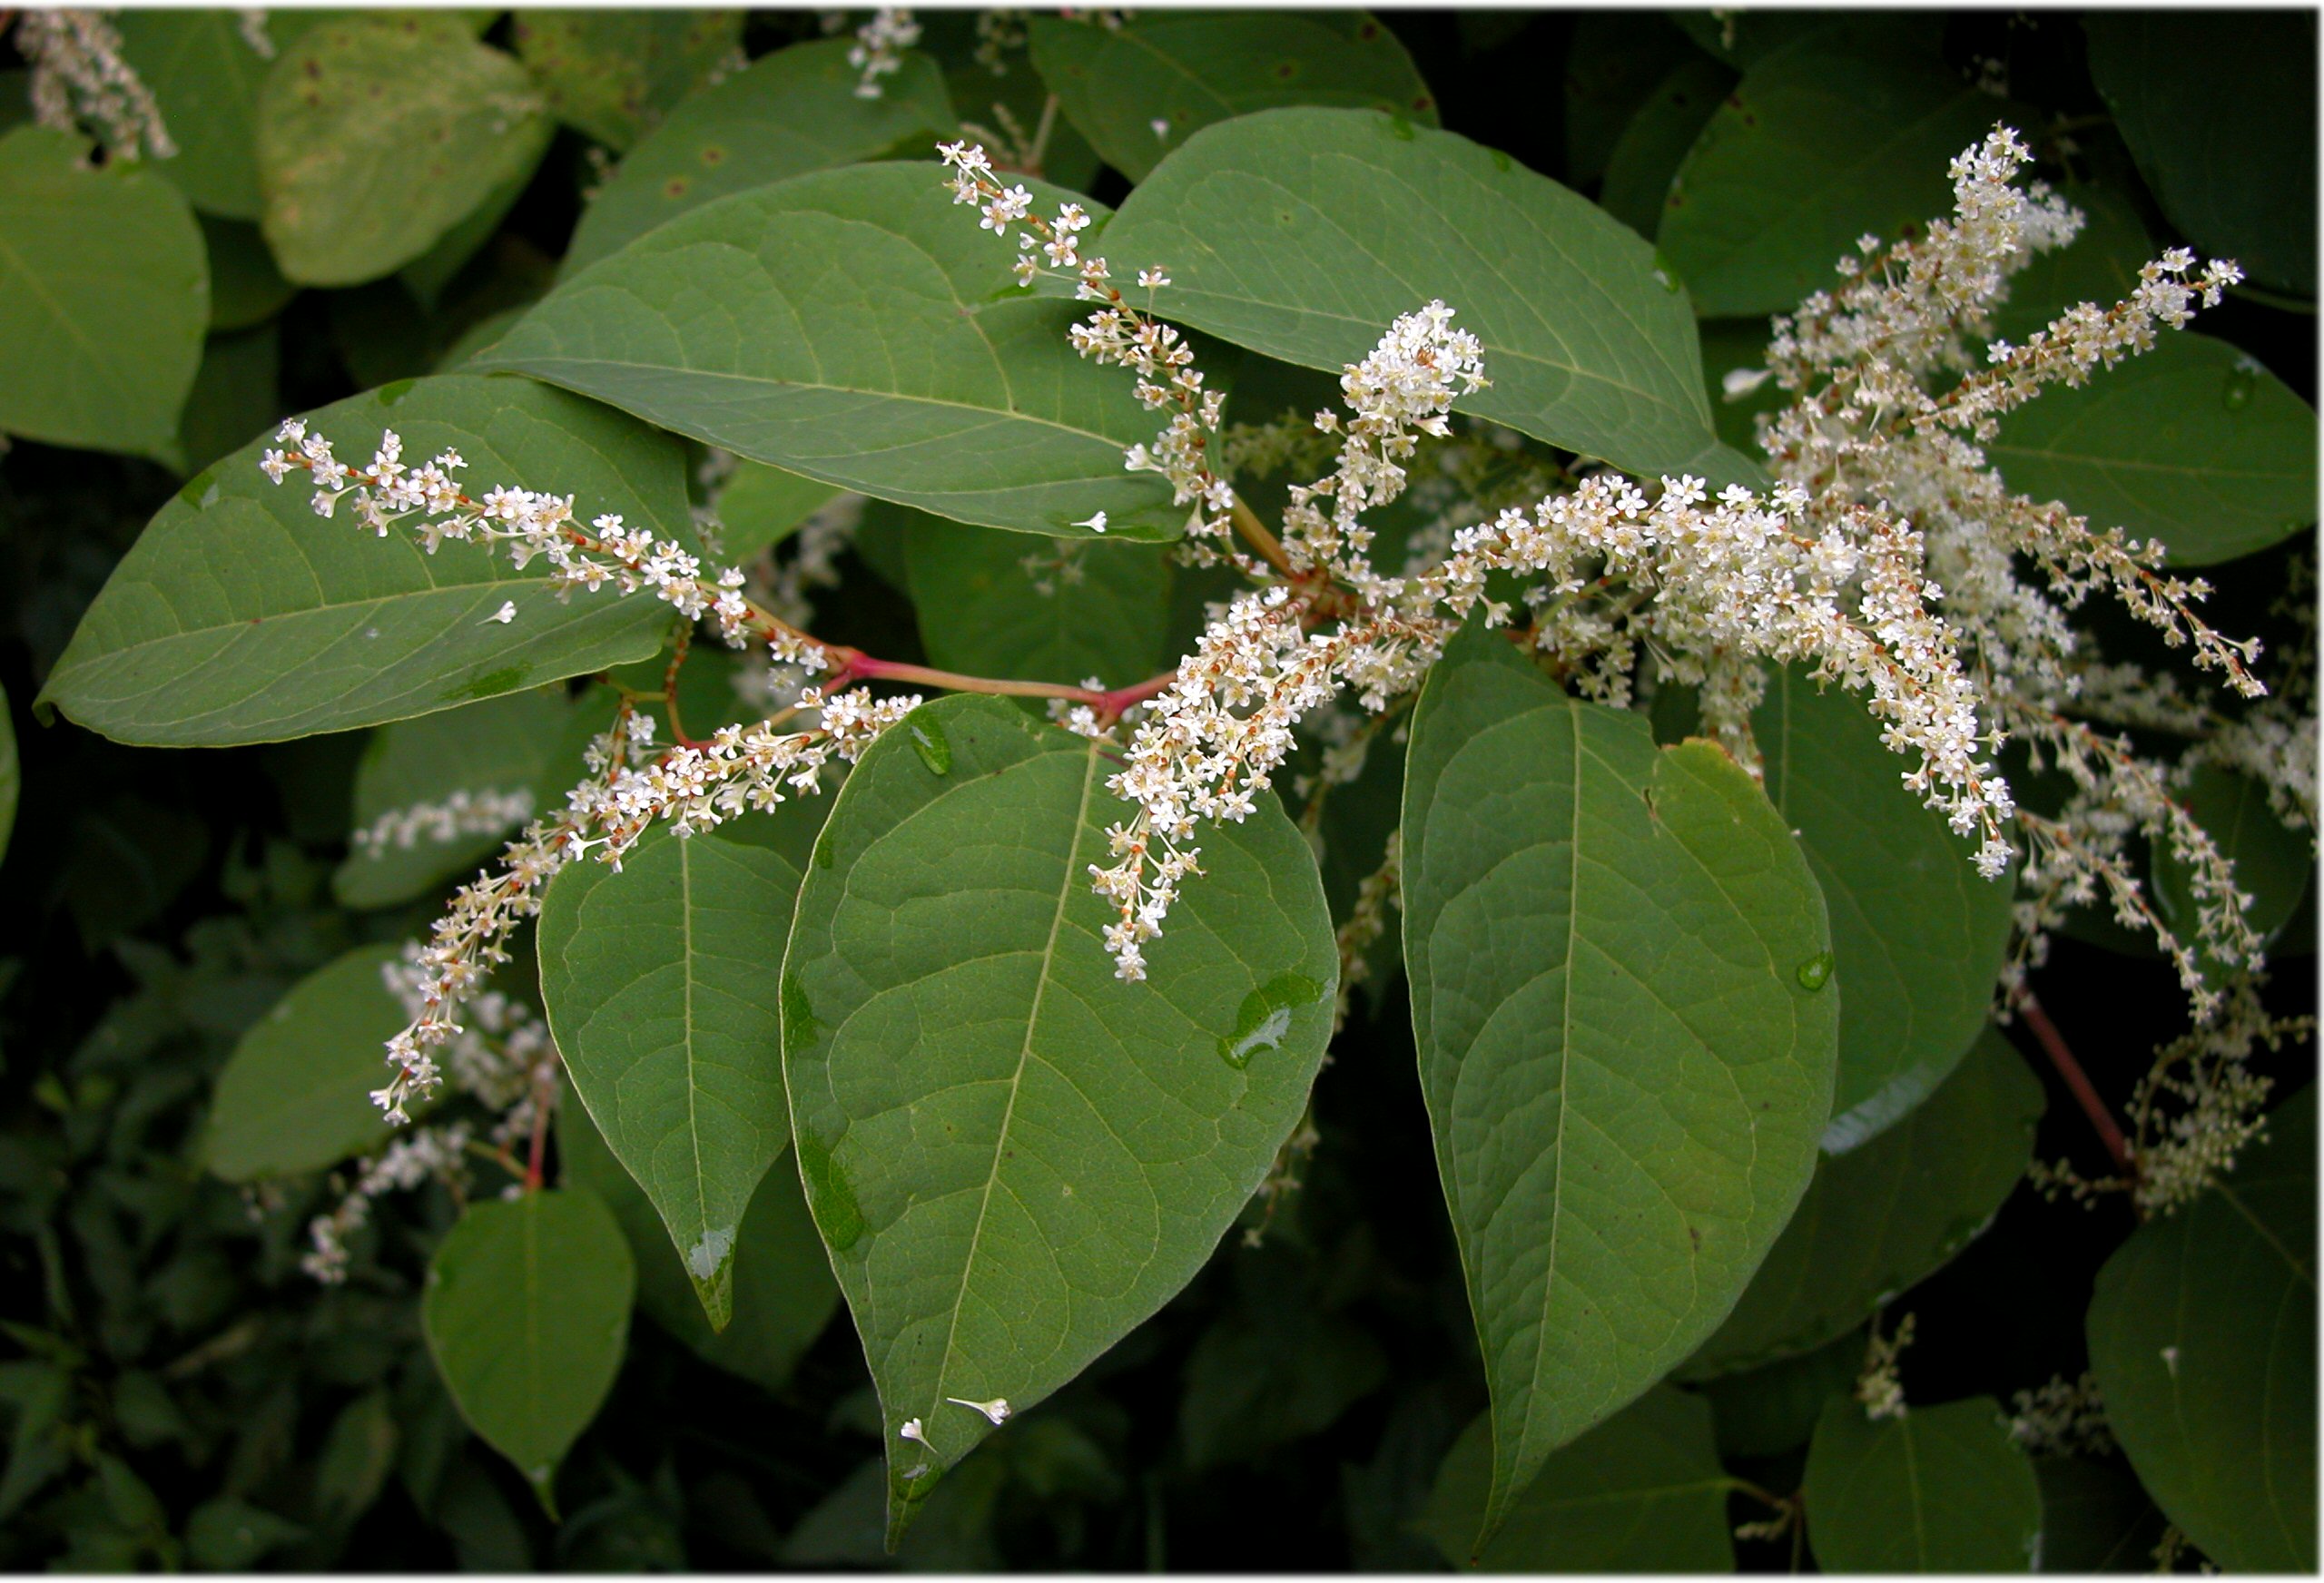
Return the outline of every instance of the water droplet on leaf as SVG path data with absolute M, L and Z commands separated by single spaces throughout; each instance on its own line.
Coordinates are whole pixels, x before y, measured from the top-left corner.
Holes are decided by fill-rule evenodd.
M 1833 952 L 1827 950 L 1818 953 L 1800 964 L 1796 970 L 1797 979 L 1802 987 L 1811 991 L 1820 991 L 1829 980 L 1834 966 Z
M 2230 411 L 2240 411 L 2250 404 L 2256 388 L 2256 378 L 2249 369 L 2239 367 L 2230 373 L 2225 380 L 2222 395 L 2223 406 Z

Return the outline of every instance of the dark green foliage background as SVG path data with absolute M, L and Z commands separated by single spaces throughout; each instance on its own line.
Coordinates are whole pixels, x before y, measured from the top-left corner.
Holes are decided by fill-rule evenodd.
M 297 1271 L 302 1224 L 326 1198 L 310 1184 L 254 1219 L 238 1190 L 200 1172 L 193 1152 L 212 1077 L 241 1032 L 300 978 L 356 944 L 409 939 L 428 923 L 428 902 L 359 913 L 331 901 L 361 733 L 209 752 L 130 750 L 25 709 L 111 566 L 181 481 L 157 464 L 17 443 L 0 463 L 0 666 L 24 759 L 24 795 L 0 889 L 0 1567 L 604 1570 L 899 1564 L 918 1568 L 1441 1569 L 1443 1558 L 1419 1529 L 1443 1456 L 1485 1401 L 1466 1299 L 1434 1170 L 1401 979 L 1364 996 L 1315 1093 L 1321 1147 L 1256 1249 L 1234 1236 L 1178 1298 L 945 1483 L 892 1561 L 880 1553 L 878 1415 L 852 1327 L 835 1318 L 780 1392 L 716 1372 L 641 1315 L 612 1397 L 566 1462 L 553 1525 L 515 1472 L 463 1428 L 419 1336 L 418 1281 L 454 1209 L 437 1191 L 387 1200 L 346 1286 L 324 1291 Z M 1587 193 L 1636 174 L 1612 140 L 1676 64 L 1709 59 L 1677 25 L 1656 14 L 1383 13 L 1439 95 L 1443 123 Z M 2127 1206 L 2051 1204 L 2021 1183 L 1984 1235 L 1890 1309 L 1919 1316 L 1902 1376 L 1915 1401 L 2011 1393 L 2085 1368 L 2083 1322 L 2096 1271 L 2132 1228 Z M 281 312 L 276 411 L 300 410 L 427 368 L 477 322 L 539 291 L 566 248 L 589 178 L 584 139 L 564 129 L 503 224 L 427 311 L 396 280 L 296 296 Z M 1948 64 L 2005 58 L 2014 97 L 2076 124 L 2083 171 L 2130 200 L 2157 241 L 2176 236 L 2093 81 L 2074 15 L 1992 11 L 1928 18 Z M 2065 938 L 2037 980 L 2051 1014 L 2117 1105 L 2184 1005 L 2161 963 Z M 853 555 L 817 620 L 822 635 L 904 660 L 923 659 L 905 596 Z M 2315 401 L 2314 309 L 2238 296 L 2202 322 Z M 2215 569 L 2219 626 L 2281 639 L 2269 607 L 2308 545 L 2299 539 Z M 1736 1433 L 1729 1470 L 1779 1493 L 1799 1488 L 1810 1411 L 1793 1435 Z M 2036 1153 L 2102 1175 L 2107 1165 L 2069 1096 L 2037 1061 L 2050 1099 Z M 2277 944 L 2272 1007 L 2312 1008 L 2313 893 Z M 2125 1534 L 2114 1558 L 2143 1570 L 2160 1522 L 2117 1461 L 2103 1487 Z M 743 36 L 753 55 L 816 32 L 804 14 L 753 13 Z M 2306 1049 L 2262 1060 L 2286 1093 L 2309 1080 Z M 1738 1545 L 1746 1568 L 1786 1569 L 1789 1541 Z M 1105 172 L 1091 195 L 1118 203 L 1128 183 Z M 1738 1496 L 1733 1521 L 1768 1515 Z

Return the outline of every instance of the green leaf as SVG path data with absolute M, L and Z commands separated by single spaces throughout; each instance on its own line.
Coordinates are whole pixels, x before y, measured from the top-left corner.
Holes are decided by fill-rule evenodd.
M 354 1399 L 336 1416 L 317 1456 L 314 1472 L 314 1502 L 317 1518 L 327 1527 L 342 1528 L 350 1525 L 376 1502 L 393 1467 L 399 1435 L 388 1391 L 375 1387 Z
M 762 463 L 741 462 L 716 497 L 715 506 L 720 540 L 728 561 L 743 565 L 786 537 L 820 507 L 831 502 L 840 492 L 835 487 Z
M 430 1266 L 419 1315 L 430 1353 L 460 1413 L 478 1434 L 513 1462 L 547 1506 L 556 1465 L 601 1406 L 625 1355 L 635 1283 L 633 1258 L 618 1224 L 600 1200 L 582 1189 L 530 1190 L 516 1199 L 471 1204 L 439 1245 Z
M 405 533 L 380 539 L 347 520 L 317 517 L 299 477 L 275 487 L 259 469 L 261 445 L 251 445 L 193 479 L 153 518 L 93 604 L 38 699 L 115 740 L 153 745 L 224 745 L 289 738 L 411 717 L 655 654 L 673 619 L 667 606 L 648 598 L 558 597 L 541 561 L 521 570 L 478 545 L 446 542 L 432 557 Z M 446 375 L 389 386 L 309 414 L 310 428 L 333 440 L 342 458 L 362 461 L 391 426 L 417 458 L 456 448 L 469 463 L 463 480 L 473 496 L 500 483 L 574 495 L 585 518 L 607 511 L 693 545 L 681 447 L 600 408 L 525 381 Z M 504 602 L 517 605 L 512 621 L 492 620 Z
M 383 726 L 369 740 L 357 766 L 350 820 L 350 853 L 333 874 L 332 894 L 344 906 L 367 909 L 409 901 L 495 854 L 523 820 L 512 819 L 489 829 L 455 828 L 448 838 L 417 821 L 397 824 L 392 818 L 426 804 L 449 812 L 452 801 L 464 795 L 468 804 L 524 795 L 535 811 L 559 805 L 558 794 L 582 775 L 580 732 L 609 723 L 609 710 L 569 702 L 559 688 L 536 688 Z
M 1689 1380 L 1724 1374 L 1813 1350 L 1856 1329 L 1887 1299 L 1928 1277 L 1985 1229 L 2025 1172 L 2044 1100 L 2042 1086 L 2002 1035 L 1988 1029 L 1952 1075 L 1897 1124 L 1861 1147 L 1823 1159 L 1803 1201 L 1723 1325 L 1680 1372 Z
M 2033 1469 L 2011 1439 L 1996 1402 L 1981 1397 L 1930 1407 L 1913 1407 L 1905 1416 L 1874 1422 L 1850 1395 L 1836 1395 L 1827 1404 L 1810 1447 L 1804 1482 L 1809 1542 L 1820 1568 L 1826 1572 L 2030 1572 L 2040 1547 L 2042 1507 Z
M 400 954 L 393 945 L 371 945 L 352 950 L 300 981 L 243 1036 L 218 1078 L 201 1151 L 209 1170 L 232 1183 L 322 1169 L 384 1145 L 392 1131 L 369 1094 L 386 1081 L 384 1044 L 409 1021 L 400 1004 L 384 983 L 381 968 Z
M 287 279 L 304 285 L 343 286 L 378 279 L 417 259 L 517 174 L 537 164 L 553 131 L 537 87 L 516 59 L 475 41 L 467 26 L 442 14 L 420 13 L 393 18 L 352 18 L 314 27 L 284 50 L 259 97 L 257 141 L 264 232 Z
M 1362 11 L 1147 13 L 1108 27 L 1088 20 L 1035 15 L 1029 18 L 1032 62 L 1069 120 L 1105 161 L 1136 182 L 1145 180 L 1158 161 L 1204 127 L 1246 113 L 1284 105 L 1317 105 L 1383 112 L 1430 128 L 1439 124 L 1436 101 L 1402 44 L 1377 19 Z
M 681 217 L 562 285 L 471 366 L 513 369 L 601 398 L 660 426 L 825 482 L 964 521 L 1062 537 L 1096 536 L 1081 521 L 1104 511 L 1111 537 L 1150 541 L 1177 536 L 1187 517 L 1157 475 L 1124 470 L 1124 447 L 1151 440 L 1158 425 L 1121 372 L 1081 360 L 1065 339 L 1077 309 L 1019 291 L 1009 272 L 1010 252 L 951 200 L 934 164 L 887 162 L 796 177 Z M 1033 182 L 1033 207 L 1052 210 L 1068 195 Z
M 1787 403 L 1787 394 L 1769 377 L 1733 398 L 1725 390 L 1724 379 L 1732 370 L 1765 371 L 1771 329 L 1765 319 L 1707 321 L 1701 327 L 1706 388 L 1718 434 L 1725 443 L 1752 458 L 1762 456 L 1757 435 L 1756 418 L 1759 414 L 1778 411 Z
M 12 831 L 22 790 L 22 765 L 9 701 L 5 688 L 0 688 L 0 856 L 5 856 Z
M 1044 545 L 1013 535 L 911 514 L 908 526 L 907 560 L 910 594 L 929 659 L 939 667 L 972 674 L 1078 684 L 1093 675 L 1110 687 L 1145 680 L 1162 667 L 1175 569 L 1159 546 L 1089 541 Z
M 2236 890 L 2251 897 L 2245 917 L 2255 936 L 2270 943 L 2282 931 L 2300 902 L 2317 862 L 2309 834 L 2286 827 L 2270 806 L 2265 787 L 2243 775 L 2214 765 L 2198 765 L 2178 800 L 2233 862 Z M 2189 868 L 2163 843 L 2156 847 L 2152 859 L 2155 901 L 2162 916 L 2182 938 L 2194 939 L 2201 905 L 2191 889 Z M 2235 970 L 2205 954 L 2205 972 L 2217 983 Z
M 1817 32 L 1757 59 L 1693 143 L 1665 202 L 1659 235 L 1660 250 L 1691 290 L 1697 309 L 1708 318 L 1789 311 L 1807 293 L 1835 282 L 1834 265 L 1866 231 L 1894 240 L 1903 229 L 1950 212 L 1949 161 L 1985 134 L 2008 108 L 1949 72 L 1936 54 L 1896 40 Z
M 776 1392 L 788 1383 L 799 1359 L 827 1326 L 842 1298 L 794 1171 L 773 1170 L 761 1183 L 744 1215 L 731 1263 L 732 1320 L 722 1332 L 712 1330 L 694 1283 L 656 1209 L 606 1145 L 585 1110 L 575 1106 L 559 1116 L 559 1155 L 566 1185 L 586 1188 L 605 1201 L 621 1224 L 636 1262 L 637 1303 L 655 1323 L 711 1365 Z
M 2250 554 L 2302 531 L 2317 520 L 2317 415 L 2311 408 L 2256 359 L 2225 341 L 2201 335 L 2165 332 L 2152 350 L 2096 375 L 2082 388 L 2054 388 L 2003 419 L 1998 438 L 1984 447 L 2012 489 L 2039 501 L 2060 499 L 2099 528 L 2121 526 L 2135 538 L 2160 538 L 2173 565 L 2207 565 Z
M 1730 67 L 1708 56 L 1696 55 L 1681 62 L 1654 88 L 1613 149 L 1605 171 L 1600 202 L 1607 211 L 1648 239 L 1654 238 L 1674 181 L 1691 147 L 1721 101 L 1735 86 L 1738 74 Z
M 1547 1460 L 1512 1507 L 1504 1527 L 1480 1550 L 1474 1545 L 1492 1475 L 1492 1437 L 1489 1413 L 1474 1420 L 1445 1455 L 1423 1525 L 1454 1567 L 1493 1572 L 1728 1572 L 1736 1566 L 1727 1513 L 1728 1494 L 1738 1483 L 1722 1470 L 1713 1440 L 1711 1411 L 1701 1399 L 1669 1387 L 1655 1389 Z
M 200 231 L 182 195 L 138 162 L 113 162 L 94 170 L 84 163 L 88 144 L 75 134 L 28 125 L 0 137 L 0 431 L 55 445 L 140 455 L 175 465 L 179 413 L 196 373 L 209 308 L 208 269 Z
M 2243 1155 L 2231 1175 L 2187 1206 L 2142 1225 L 2100 1271 L 2087 1321 L 2090 1355 L 2114 1434 L 2156 1504 L 2209 1556 L 2229 1571 L 2312 1571 L 2316 1565 L 2316 1091 L 2312 1084 L 2269 1115 L 2269 1141 Z
M 585 210 L 561 269 L 566 279 L 670 220 L 724 195 L 873 157 L 903 146 L 923 156 L 938 139 L 957 131 L 950 102 L 936 65 L 924 55 L 908 52 L 901 70 L 882 79 L 881 98 L 862 99 L 854 93 L 862 73 L 846 63 L 852 39 L 835 39 L 785 47 L 682 103 L 630 152 Z
M 607 1143 L 660 1212 L 714 1330 L 731 1316 L 730 1269 L 744 1210 L 770 1165 L 788 1144 L 788 1121 L 779 1070 L 781 1032 L 778 997 L 783 943 L 799 883 L 798 871 L 774 851 L 703 833 L 658 835 L 643 841 L 617 870 L 596 861 L 567 865 L 548 888 L 539 927 L 542 1000 L 576 1091 Z
M 1166 266 L 1175 284 L 1153 294 L 1157 312 L 1275 359 L 1334 372 L 1368 354 L 1396 317 L 1440 298 L 1482 343 L 1490 385 L 1454 406 L 1551 443 L 1647 473 L 1702 467 L 1701 454 L 1714 443 L 1688 297 L 1638 236 L 1569 190 L 1463 138 L 1364 111 L 1289 108 L 1241 117 L 1199 133 L 1137 188 L 1097 242 L 1120 278 L 1150 265 Z
M 2083 19 L 2091 75 L 2166 216 L 2203 252 L 2237 258 L 2257 283 L 2312 297 L 2316 294 L 2317 138 L 2317 24 L 2313 15 L 2287 11 L 2240 16 L 2231 27 L 2194 14 L 2090 15 Z
M 2155 1551 L 2164 1534 L 2164 1519 L 2122 1458 L 2043 1458 L 2034 1464 L 2042 1500 L 2042 1539 L 2038 1571 L 2059 1574 L 2151 1573 L 2156 1570 Z
M 235 10 L 126 10 L 116 20 L 123 59 L 151 91 L 176 152 L 154 163 L 154 170 L 182 191 L 193 206 L 208 214 L 254 221 L 262 211 L 255 143 L 257 104 L 273 59 L 275 39 L 262 54 L 246 35 L 253 26 L 264 36 L 269 22 Z
M 281 277 L 255 224 L 202 215 L 197 217 L 204 241 L 210 273 L 210 329 L 214 331 L 246 329 L 275 316 L 297 290 Z
M 1970 863 L 1974 846 L 1901 785 L 1906 762 L 1880 742 L 1880 730 L 1856 697 L 1835 685 L 1822 688 L 1796 666 L 1775 670 L 1751 724 L 1764 763 L 1766 793 L 1797 835 L 1832 918 L 1836 977 L 1841 988 L 1840 1063 L 1824 1147 L 1839 1153 L 1876 1136 L 1922 1101 L 1959 1062 L 1984 1026 L 2011 935 L 2014 887 L 2010 878 L 1984 880 Z
M 1007 700 L 959 694 L 925 706 L 873 744 L 841 790 L 803 883 L 783 976 L 784 1061 L 802 1176 L 878 1384 L 890 1461 L 891 1538 L 937 1479 L 991 1431 L 984 1416 L 947 1398 L 1032 1407 L 1153 1313 L 1196 1273 L 1257 1187 L 1301 1114 L 1329 1032 L 1336 957 L 1312 856 L 1271 798 L 1246 821 L 1202 831 L 1202 877 L 1187 880 L 1140 984 L 1118 981 L 1099 935 L 1114 914 L 1088 880 L 1125 810 L 1103 787 L 1114 763 L 1095 743 L 1030 720 Z M 917 1418 L 928 1447 L 898 1437 Z
M 1469 630 L 1429 676 L 1413 720 L 1403 806 L 1403 933 L 1422 1081 L 1492 1395 L 1495 1446 L 1486 1539 L 1548 1455 L 1630 1401 L 1695 1350 L 1731 1307 L 1807 1186 L 1830 1102 L 1838 1011 L 1823 901 L 1785 825 L 1745 772 L 1709 742 L 1656 750 L 1642 716 L 1568 699 L 1498 635 Z
M 514 32 L 518 54 L 539 84 L 549 111 L 566 124 L 618 151 L 627 148 L 686 97 L 707 85 L 722 68 L 740 62 L 743 15 L 738 11 L 525 10 L 515 13 Z

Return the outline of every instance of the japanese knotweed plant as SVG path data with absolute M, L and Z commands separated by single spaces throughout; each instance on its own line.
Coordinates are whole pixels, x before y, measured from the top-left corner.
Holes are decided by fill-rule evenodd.
M 2111 304 L 2075 303 L 2014 342 L 1995 330 L 2014 281 L 2084 225 L 2004 124 L 1952 160 L 1953 211 L 1896 241 L 1866 235 L 1725 388 L 1775 392 L 1750 458 L 1715 439 L 1690 306 L 1668 261 L 1577 196 L 1457 137 L 1366 111 L 1291 108 L 1232 118 L 1177 142 L 1117 213 L 1036 175 L 1049 120 L 1006 160 L 948 139 L 940 159 L 814 170 L 681 211 L 595 257 L 465 365 L 307 413 L 192 480 L 115 574 L 46 689 L 75 718 L 137 743 L 250 742 L 385 724 L 343 883 L 410 900 L 413 850 L 499 842 L 422 941 L 364 958 L 332 995 L 393 994 L 385 1082 L 274 1162 L 359 1163 L 310 1230 L 310 1270 L 337 1281 L 378 1195 L 498 1165 L 507 1202 L 471 1202 L 438 1254 L 425 1306 L 431 1347 L 467 1416 L 544 1489 L 612 1376 L 633 1270 L 601 1195 L 645 1195 L 714 1329 L 747 1311 L 745 1211 L 787 1149 L 879 1388 L 891 1540 L 958 1460 L 1065 1383 L 1187 1283 L 1256 1197 L 1272 1206 L 1318 1141 L 1308 1097 L 1354 984 L 1404 967 L 1424 1098 L 1492 1395 L 1462 1518 L 1480 1547 L 1502 1529 L 1553 1454 L 1680 1372 L 1757 1361 L 1751 1286 L 1828 1160 L 1937 1124 L 1987 1020 L 2021 1016 L 2079 1078 L 2030 989 L 2052 934 L 2094 903 L 2169 954 L 2195 1022 L 2142 1084 L 2128 1133 L 2091 1099 L 2121 1174 L 2064 1191 L 2126 1190 L 2150 1216 L 2193 1204 L 2260 1133 L 2268 1085 L 2244 1057 L 2291 1033 L 2254 991 L 2270 929 L 2192 789 L 2231 772 L 2285 825 L 2315 827 L 2312 655 L 2279 666 L 2210 624 L 2170 548 L 2011 486 L 1994 451 L 2020 408 L 2154 349 L 2242 275 L 2171 248 Z M 899 511 L 929 655 L 1024 655 L 1021 674 L 889 656 L 818 628 L 813 599 Z M 915 80 L 911 15 L 888 11 L 833 49 L 832 92 L 891 107 Z M 1905 1321 L 1834 1440 L 1939 1432 L 1908 1414 L 1894 1367 Z M 2185 674 L 2100 649 L 2094 602 L 2188 653 Z M 1330 810 L 1385 775 L 1396 802 L 1385 837 L 1341 847 Z M 1155 674 L 1124 663 L 1159 640 L 1172 577 L 1189 592 L 1183 653 Z M 530 926 L 544 1018 L 509 969 Z

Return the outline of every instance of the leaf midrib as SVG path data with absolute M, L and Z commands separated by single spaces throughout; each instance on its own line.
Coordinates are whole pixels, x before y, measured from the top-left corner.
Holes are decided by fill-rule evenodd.
M 1093 743 L 1084 754 L 1084 779 L 1069 835 L 1049 931 L 1040 955 L 1035 990 L 1016 1067 L 1009 1078 L 1009 1094 L 993 1145 L 991 1167 L 982 1191 L 967 1252 L 962 1261 L 960 1285 L 950 1307 L 944 1346 L 940 1355 L 935 1395 L 945 1396 L 948 1373 L 955 1355 L 958 1325 L 976 1264 L 982 1232 L 988 1223 L 992 1194 L 998 1181 L 1026 1067 L 1029 1063 L 1068 901 L 1074 893 L 1077 875 L 1073 860 L 1079 850 L 1097 775 L 1098 755 Z

